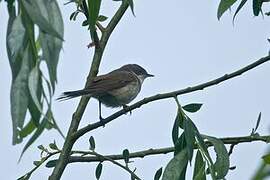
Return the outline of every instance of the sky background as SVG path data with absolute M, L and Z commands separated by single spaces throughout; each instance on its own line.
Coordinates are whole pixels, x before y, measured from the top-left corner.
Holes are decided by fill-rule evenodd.
M 219 22 L 216 17 L 218 1 L 180 1 L 172 0 L 168 3 L 162 3 L 155 1 L 145 1 L 137 0 L 135 4 L 135 18 L 129 9 L 110 38 L 101 63 L 99 74 L 106 73 L 127 63 L 136 63 L 143 66 L 150 73 L 156 76 L 145 81 L 140 94 L 133 102 L 152 95 L 173 91 L 208 81 L 238 69 L 268 54 L 269 47 L 268 39 L 270 18 L 253 17 L 250 2 L 246 5 L 236 18 L 235 25 L 232 24 L 232 15 L 228 11 Z M 269 104 L 269 94 L 270 90 L 269 77 L 270 63 L 267 63 L 241 76 L 204 90 L 179 97 L 181 105 L 197 102 L 203 103 L 202 110 L 190 116 L 199 129 L 201 133 L 217 137 L 240 136 L 249 135 L 256 122 L 258 114 L 262 112 L 261 125 L 258 130 L 261 135 L 269 134 L 269 121 L 270 117 Z M 172 146 L 171 131 L 177 109 L 174 99 L 168 99 L 150 103 L 133 111 L 132 115 L 124 115 L 110 123 L 104 128 L 100 128 L 82 137 L 73 148 L 84 150 L 89 148 L 88 139 L 91 135 L 95 137 L 96 143 L 96 151 L 102 154 L 118 154 L 127 148 L 130 152 L 162 147 Z M 16 146 L 12 146 L 12 129 L 9 98 L 11 79 L 11 74 L 5 48 L 5 37 L 7 21 L 6 3 L 1 1 L 0 6 L 1 27 L 0 32 L 0 82 L 2 82 L 0 97 L 0 135 L 1 139 L 0 158 L 2 162 L 1 168 L 0 179 L 13 180 L 30 170 L 33 166 L 32 162 L 39 159 L 39 152 L 36 147 L 41 144 L 45 146 L 55 140 L 60 148 L 64 141 L 56 131 L 47 131 L 27 150 L 20 163 L 17 162 L 25 142 Z M 65 25 L 65 40 L 61 54 L 58 69 L 58 84 L 56 89 L 55 98 L 59 96 L 63 91 L 76 90 L 83 87 L 90 67 L 93 50 L 86 47 L 90 40 L 89 33 L 85 27 L 81 27 L 82 17 L 76 22 L 69 21 L 69 15 L 75 9 L 74 5 L 63 6 L 63 1 L 59 1 Z M 250 179 L 260 162 L 260 157 L 267 151 L 267 145 L 261 142 L 251 143 L 237 145 L 231 157 L 231 166 L 236 166 L 236 170 L 228 172 L 227 180 Z M 152 179 L 157 169 L 164 167 L 172 157 L 172 154 L 140 158 L 130 165 L 137 168 L 137 174 L 143 179 Z M 54 101 L 53 110 L 56 120 L 66 135 L 72 115 L 80 99 L 75 99 L 70 101 L 60 102 Z M 69 164 L 62 177 L 63 180 L 76 179 L 94 179 L 96 163 Z M 129 179 L 129 175 L 121 169 L 106 162 L 100 180 L 117 179 Z M 98 101 L 91 99 L 81 122 L 81 127 L 98 120 Z M 110 16 L 114 11 L 118 3 L 106 0 L 102 4 L 101 14 Z M 43 167 L 34 173 L 32 179 L 46 179 L 51 174 L 51 169 Z M 111 114 L 118 109 L 103 108 L 103 117 Z M 190 176 L 192 167 L 187 171 Z

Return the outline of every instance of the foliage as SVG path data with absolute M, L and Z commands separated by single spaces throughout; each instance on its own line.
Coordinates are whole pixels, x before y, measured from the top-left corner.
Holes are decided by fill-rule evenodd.
M 233 21 L 234 21 L 236 16 L 245 5 L 246 5 L 247 1 L 248 0 L 221 0 L 219 4 L 219 5 L 217 13 L 217 18 L 220 19 L 225 12 L 231 9 L 233 5 L 237 2 L 240 2 L 233 16 Z M 269 1 L 267 0 L 266 1 L 262 0 L 252 0 L 252 6 L 253 14 L 254 16 L 258 16 L 261 13 L 263 16 L 263 8 L 262 10 L 263 4 L 269 3 Z M 269 12 L 266 12 L 265 15 L 269 15 Z
M 52 98 L 57 80 L 57 67 L 60 51 L 62 47 L 64 26 L 61 13 L 56 0 L 47 1 L 39 0 L 24 0 L 22 1 L 8 0 L 7 4 L 9 15 L 6 39 L 7 52 L 12 74 L 12 82 L 10 96 L 12 122 L 13 126 L 13 145 L 21 143 L 24 138 L 31 135 L 31 137 L 23 149 L 22 153 L 35 141 L 44 130 L 53 128 L 58 130 L 62 134 L 57 125 L 51 110 L 52 104 Z M 43 63 L 47 64 L 48 78 L 46 78 L 46 69 L 40 69 Z M 26 123 L 27 112 L 31 116 Z

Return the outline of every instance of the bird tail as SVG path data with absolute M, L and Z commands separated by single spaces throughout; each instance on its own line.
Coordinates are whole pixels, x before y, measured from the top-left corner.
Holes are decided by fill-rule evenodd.
M 77 97 L 84 95 L 90 95 L 89 91 L 85 90 L 78 90 L 76 91 L 71 91 L 65 92 L 58 98 L 56 99 L 60 101 L 66 100 Z

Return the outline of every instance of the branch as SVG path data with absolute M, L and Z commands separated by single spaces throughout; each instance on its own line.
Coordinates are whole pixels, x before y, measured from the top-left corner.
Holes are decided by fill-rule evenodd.
M 221 141 L 225 144 L 232 144 L 237 145 L 242 143 L 253 142 L 258 141 L 268 143 L 270 142 L 270 135 L 266 135 L 268 136 L 250 136 L 232 137 L 220 138 Z M 69 163 L 82 162 L 100 162 L 107 161 L 107 157 L 113 160 L 123 160 L 125 157 L 121 154 L 117 154 L 119 155 L 109 155 L 102 157 L 91 156 L 89 157 L 75 156 L 71 156 L 69 159 Z M 129 154 L 129 158 L 144 158 L 145 156 L 149 156 L 169 153 L 174 152 L 174 147 L 165 147 L 167 148 L 152 149 L 152 148 L 147 150 L 134 152 Z M 209 141 L 206 141 L 206 144 L 208 147 L 213 146 Z M 89 152 L 85 151 L 81 151 L 82 154 L 90 154 Z
M 50 177 L 49 176 L 49 180 L 59 180 L 61 177 L 67 164 L 68 164 L 68 158 L 69 156 L 76 139 L 73 138 L 73 134 L 78 130 L 78 127 L 86 107 L 88 102 L 90 98 L 88 97 L 82 97 L 76 110 L 73 114 L 71 122 L 66 139 L 65 140 L 62 150 L 56 165 Z M 109 38 L 114 29 L 124 14 L 128 7 L 128 3 L 126 1 L 122 1 L 121 5 L 109 23 L 100 40 L 100 46 L 96 47 L 95 50 L 90 70 L 88 75 L 86 85 L 84 86 L 88 86 L 92 78 L 96 76 L 97 75 L 101 60 L 103 53 Z
M 132 177 L 138 180 L 141 180 L 137 175 L 126 166 L 125 166 L 110 158 L 111 157 L 104 156 L 95 152 L 91 152 L 94 156 L 95 154 L 95 157 L 104 159 L 105 161 L 109 161 L 125 170 L 130 173 Z
M 216 85 L 220 83 L 238 76 L 270 60 L 270 56 L 266 56 L 240 69 L 229 74 L 226 74 L 218 78 L 192 87 L 188 87 L 180 90 L 174 91 L 167 93 L 159 94 L 145 98 L 142 100 L 128 107 L 117 112 L 106 118 L 101 122 L 97 122 L 92 124 L 90 124 L 78 130 L 74 135 L 74 139 L 77 139 L 82 136 L 86 133 L 92 130 L 100 127 L 121 116 L 127 112 L 141 107 L 141 106 L 154 101 L 170 98 L 173 98 L 179 95 L 186 94 L 196 91 L 202 90 L 208 87 Z

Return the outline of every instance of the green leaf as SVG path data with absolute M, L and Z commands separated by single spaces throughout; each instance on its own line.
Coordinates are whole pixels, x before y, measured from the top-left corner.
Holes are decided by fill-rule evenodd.
M 95 34 L 96 30 L 95 26 L 96 24 L 100 9 L 101 4 L 101 0 L 88 0 L 88 5 L 89 19 L 88 17 L 90 31 L 91 35 L 91 38 L 94 39 Z
M 82 26 L 88 26 L 89 24 L 90 23 L 86 20 L 82 22 Z
M 71 20 L 75 21 L 77 16 L 79 12 L 80 11 L 77 11 L 73 12 L 70 16 L 70 20 Z
M 35 103 L 35 105 L 40 112 L 41 114 L 42 112 L 42 106 L 40 101 L 40 97 L 37 97 L 41 95 L 38 95 L 38 93 L 40 90 L 40 84 L 41 86 L 40 81 L 41 77 L 39 68 L 38 63 L 36 65 L 31 71 L 29 75 L 28 84 L 29 91 L 34 103 Z
M 256 124 L 255 128 L 252 129 L 251 135 L 255 135 L 256 132 L 259 126 L 261 119 L 261 112 L 260 112 L 256 122 Z
M 216 162 L 214 164 L 215 170 L 217 174 L 217 178 L 220 179 L 224 179 L 227 174 L 229 170 L 230 163 L 229 160 L 229 156 L 226 148 L 223 142 L 219 139 L 214 137 L 208 136 L 203 136 L 212 143 L 214 147 L 214 149 L 216 153 Z
M 50 80 L 53 92 L 54 92 L 55 88 L 55 84 L 57 81 L 57 67 L 59 58 L 59 54 L 62 47 L 62 41 L 59 39 L 49 34 L 47 34 L 42 31 L 40 31 L 40 37 L 39 35 L 42 52 L 42 59 L 45 59 L 48 68 Z M 42 15 L 47 18 L 50 24 L 54 27 L 57 32 L 63 36 L 64 31 L 63 22 L 62 16 L 56 0 L 52 0 L 48 1 L 38 0 L 38 4 L 39 6 L 43 11 L 42 10 Z
M 174 156 L 175 155 L 176 155 L 180 152 L 185 148 L 186 148 L 186 144 L 185 133 L 183 132 L 179 138 L 177 140 L 175 144 Z
M 59 150 L 59 148 L 57 146 L 55 140 L 54 142 L 49 144 L 49 147 L 53 150 Z
M 162 174 L 162 167 L 158 169 L 155 174 L 154 179 L 155 180 L 159 180 Z
M 51 160 L 47 162 L 45 166 L 45 167 L 50 168 L 52 168 L 56 166 L 57 160 Z
M 203 104 L 197 103 L 192 103 L 187 105 L 186 105 L 182 107 L 185 111 L 193 113 L 199 111 L 202 105 Z
M 23 127 L 29 99 L 28 83 L 29 69 L 29 62 L 32 57 L 31 56 L 28 45 L 24 52 L 23 56 L 20 69 L 15 79 L 13 79 L 11 87 L 11 94 L 10 98 L 11 104 L 11 112 L 13 127 L 13 144 L 17 144 L 21 142 L 21 140 L 19 137 L 19 132 L 18 128 L 20 129 Z
M 125 163 L 128 164 L 129 162 L 129 153 L 128 149 L 123 150 L 123 154 L 122 152 L 124 159 Z
M 175 156 L 170 161 L 167 165 L 164 171 L 162 178 L 162 180 L 179 180 L 179 178 L 181 175 L 182 171 L 184 171 L 186 166 L 188 162 L 187 149 L 185 148 Z
M 253 0 L 253 14 L 256 16 L 258 16 L 261 11 L 261 7 L 263 2 L 262 0 Z
M 97 179 L 98 180 L 99 180 L 102 172 L 102 167 L 103 167 L 102 163 L 99 163 L 96 168 L 95 175 Z
M 262 157 L 264 161 L 266 164 L 270 164 L 270 154 L 266 154 L 268 155 L 265 155 Z
M 218 10 L 217 13 L 217 17 L 219 21 L 221 17 L 224 13 L 225 12 L 238 0 L 221 0 L 219 4 Z
M 193 176 L 193 180 L 206 180 L 205 165 L 205 163 L 202 156 L 200 151 L 198 150 L 196 155 L 194 169 Z
M 135 16 L 134 9 L 134 4 L 133 0 L 127 0 L 127 2 L 131 10 L 133 15 Z
M 177 140 L 179 136 L 179 124 L 180 126 L 179 117 L 179 113 L 178 111 L 174 122 L 174 123 L 172 131 L 172 139 L 175 146 Z
M 48 122 L 51 115 L 51 111 L 49 108 L 45 116 L 41 122 L 37 129 L 28 141 L 24 147 L 20 156 L 20 160 L 21 159 L 24 153 L 28 148 L 29 146 L 35 142 L 35 141 L 41 134 L 44 130 L 46 126 L 46 125 Z
M 40 111 L 35 104 L 33 99 L 30 94 L 29 98 L 28 109 L 30 113 L 31 117 L 31 121 L 32 120 L 36 127 L 39 126 L 40 119 L 42 114 L 44 113 Z M 42 88 L 42 83 L 40 78 L 38 82 L 37 92 L 36 92 L 38 100 L 40 101 L 41 108 L 43 108 L 43 102 L 41 102 L 41 93 L 43 86 Z M 29 79 L 28 81 L 28 86 L 29 84 Z
M 216 176 L 214 165 L 214 164 L 209 153 L 206 145 L 202 136 L 199 132 L 197 128 L 196 129 L 195 134 L 197 142 L 198 148 L 204 156 L 204 158 L 206 161 L 211 174 L 212 179 L 215 180 L 217 179 Z
M 97 19 L 97 21 L 103 22 L 107 20 L 109 18 L 103 15 L 99 15 Z
M 188 158 L 190 162 L 191 162 L 193 155 L 195 139 L 195 131 L 196 129 L 194 128 L 195 126 L 192 121 L 188 118 L 184 120 L 184 130 L 185 138 L 187 146 Z
M 235 13 L 233 17 L 233 23 L 235 19 L 237 14 L 238 14 L 238 13 L 246 3 L 248 1 L 246 0 L 242 0 L 237 8 Z
M 95 149 L 95 141 L 93 136 L 92 135 L 89 139 L 90 146 L 90 150 L 94 151 Z
M 32 119 L 27 123 L 27 124 L 19 133 L 20 138 L 24 138 L 32 133 L 36 128 L 36 126 Z
M 59 17 L 56 17 L 55 14 L 56 13 L 55 10 L 59 11 L 57 10 L 59 9 L 52 8 L 53 9 L 47 9 L 48 8 L 45 4 L 50 5 L 50 4 L 54 6 L 57 5 L 57 8 L 59 8 L 58 7 L 57 3 L 53 0 L 48 1 L 44 1 L 38 0 L 40 1 L 34 0 L 23 0 L 22 3 L 29 16 L 34 23 L 38 25 L 41 30 L 49 34 L 62 40 L 63 40 L 63 34 L 57 30 L 53 24 L 44 16 L 44 8 L 45 10 L 46 8 L 47 10 L 48 15 L 51 14 L 54 18 L 59 19 Z
M 43 145 L 39 145 L 38 148 L 39 149 L 42 151 L 46 151 L 45 147 Z
M 9 59 L 11 63 L 15 63 L 15 61 L 20 51 L 24 45 L 23 46 L 25 39 L 25 29 L 22 22 L 21 14 L 19 14 L 14 20 L 11 27 L 11 31 L 7 34 L 7 45 L 10 53 L 10 57 Z
M 39 166 L 41 163 L 41 161 L 35 161 L 32 163 L 36 166 Z

